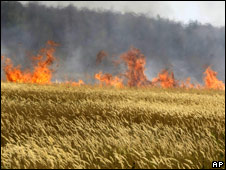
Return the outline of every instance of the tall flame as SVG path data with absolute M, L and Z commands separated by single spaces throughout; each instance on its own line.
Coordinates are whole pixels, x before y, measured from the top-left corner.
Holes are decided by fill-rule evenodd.
M 8 58 L 6 58 L 3 68 L 4 71 L 6 75 L 7 81 L 15 82 L 30 83 L 47 84 L 51 83 L 52 73 L 53 72 L 50 68 L 50 67 L 55 59 L 54 55 L 53 55 L 55 51 L 55 47 L 59 45 L 52 41 L 48 41 L 46 45 L 46 48 L 41 49 L 37 57 L 33 57 L 33 60 L 38 63 L 34 66 L 34 70 L 32 71 L 28 70 L 24 71 L 21 71 L 20 66 L 18 66 L 14 67 L 10 59 Z M 43 57 L 46 56 L 46 58 Z
M 225 90 L 225 85 L 222 81 L 218 80 L 216 76 L 217 76 L 217 72 L 216 72 L 211 69 L 211 67 L 208 67 L 205 71 L 204 73 L 205 77 L 204 76 L 205 87 L 209 89 L 216 89 Z
M 139 49 L 132 47 L 131 47 L 129 51 L 121 55 L 120 58 L 123 59 L 123 60 L 127 66 L 127 70 L 125 74 L 128 80 L 128 86 L 139 86 L 146 85 L 150 83 L 147 79 L 147 78 L 144 72 L 145 70 L 145 63 L 146 65 L 145 57 L 140 51 Z

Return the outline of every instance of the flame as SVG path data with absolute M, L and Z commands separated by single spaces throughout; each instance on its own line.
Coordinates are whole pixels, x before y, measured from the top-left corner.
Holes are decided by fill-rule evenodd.
M 55 59 L 54 55 L 55 49 L 54 47 L 59 45 L 52 41 L 48 41 L 47 44 L 50 47 L 45 48 L 41 50 L 41 54 L 40 54 L 35 58 L 33 59 L 38 61 L 37 66 L 35 66 L 33 74 L 31 80 L 32 83 L 37 83 L 42 84 L 51 83 L 52 72 L 54 72 L 48 67 L 50 66 L 54 63 L 53 62 Z M 43 58 L 44 54 L 46 54 L 46 58 L 44 61 Z
M 6 75 L 6 77 L 7 81 L 16 82 L 24 82 L 29 81 L 29 80 L 31 76 L 32 75 L 28 72 L 24 72 L 24 73 L 20 70 L 20 66 L 14 67 L 11 60 L 12 59 L 6 58 L 4 64 L 3 69 Z
M 84 80 L 80 80 L 77 82 L 71 82 L 70 84 L 73 86 L 80 86 L 86 84 L 82 81 Z
M 148 84 L 149 82 L 144 72 L 145 70 L 145 63 L 146 65 L 145 57 L 140 51 L 140 50 L 133 47 L 131 47 L 129 51 L 121 55 L 120 58 L 123 59 L 123 60 L 127 66 L 127 70 L 125 74 L 128 80 L 127 84 L 129 85 L 127 86 L 140 86 Z
M 152 79 L 152 84 L 155 85 L 159 84 L 160 82 L 161 87 L 166 88 L 172 87 L 176 87 L 178 86 L 178 82 L 176 81 L 174 77 L 174 73 L 172 72 L 169 73 L 169 71 L 165 69 L 163 70 L 159 73 L 157 77 Z
M 190 82 L 191 78 L 189 76 L 184 83 L 184 81 L 181 82 L 180 87 L 188 89 L 193 88 L 198 88 L 200 87 L 196 85 L 196 86 Z
M 225 90 L 225 85 L 222 81 L 218 80 L 216 76 L 217 76 L 217 72 L 214 71 L 210 68 L 212 67 L 209 67 L 205 70 L 204 75 L 205 75 L 204 80 L 205 84 L 205 88 L 212 89 L 216 89 Z
M 113 86 L 120 88 L 124 87 L 123 86 L 122 79 L 116 76 L 112 76 L 112 75 L 108 73 L 104 74 L 101 73 L 103 72 L 100 72 L 95 74 L 95 78 L 100 81 L 101 85 L 102 87 L 102 85 Z
M 126 71 L 116 76 L 111 75 L 113 74 L 106 73 L 104 74 L 101 72 L 95 74 L 95 79 L 99 80 L 101 86 L 105 85 L 108 86 L 112 86 L 120 88 L 124 87 L 123 83 L 124 79 L 129 87 L 134 86 L 140 87 L 145 86 L 156 86 L 160 85 L 162 88 L 166 88 L 179 87 L 189 89 L 194 88 L 201 89 L 199 88 L 216 89 L 225 90 L 225 84 L 221 81 L 217 79 L 217 72 L 213 71 L 210 66 L 205 70 L 203 80 L 205 85 L 195 84 L 191 83 L 191 78 L 189 77 L 184 81 L 179 81 L 175 79 L 173 72 L 166 69 L 162 70 L 157 76 L 150 81 L 147 78 L 144 72 L 146 63 L 145 56 L 141 53 L 139 49 L 132 47 L 127 52 L 122 54 L 119 60 L 113 60 L 113 65 L 118 66 L 122 61 L 127 67 Z M 14 67 L 11 59 L 1 56 L 1 61 L 4 60 L 3 65 L 3 69 L 5 73 L 7 81 L 14 82 L 28 83 L 47 84 L 51 84 L 51 77 L 52 79 L 53 70 L 50 68 L 55 60 L 54 53 L 58 44 L 53 41 L 47 41 L 46 47 L 40 50 L 37 56 L 33 57 L 34 64 L 34 68 L 32 71 L 28 69 L 23 71 L 20 69 L 20 65 Z M 103 58 L 108 55 L 102 50 L 97 54 L 96 65 L 102 62 Z M 71 81 L 61 82 L 64 84 L 68 84 L 74 86 L 80 86 L 85 84 L 82 79 L 77 82 Z
M 55 84 L 67 85 L 76 86 L 80 86 L 86 84 L 82 81 L 84 80 L 80 80 L 77 82 L 73 81 L 69 81 L 61 82 L 57 80 L 55 80 Z
M 34 68 L 33 72 L 29 70 L 23 71 L 21 71 L 20 66 L 18 66 L 14 67 L 11 60 L 8 58 L 5 59 L 5 63 L 4 64 L 3 69 L 6 75 L 7 81 L 15 82 L 28 83 L 48 84 L 51 83 L 52 72 L 54 72 L 48 67 L 50 67 L 55 59 L 54 55 L 53 55 L 55 51 L 55 46 L 57 46 L 59 45 L 52 41 L 48 41 L 46 45 L 46 48 L 41 49 L 37 57 L 33 57 L 33 60 L 38 63 L 34 66 Z M 46 58 L 43 57 L 46 56 Z

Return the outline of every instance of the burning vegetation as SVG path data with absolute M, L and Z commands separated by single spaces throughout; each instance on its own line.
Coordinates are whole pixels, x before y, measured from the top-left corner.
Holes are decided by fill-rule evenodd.
M 54 55 L 55 49 L 55 47 L 59 45 L 52 41 L 48 41 L 46 44 L 46 48 L 44 48 L 40 50 L 38 55 L 37 56 L 32 58 L 34 62 L 34 67 L 33 71 L 29 70 L 21 71 L 20 66 L 18 66 L 14 67 L 11 60 L 8 58 L 6 58 L 4 64 L 3 69 L 5 73 L 7 81 L 14 82 L 31 83 L 46 84 L 50 84 L 52 76 L 53 70 L 50 69 L 50 67 L 53 63 L 55 59 Z M 4 58 L 3 56 L 2 59 Z
M 178 86 L 178 82 L 176 81 L 174 77 L 174 73 L 173 72 L 169 72 L 169 71 L 165 69 L 163 70 L 159 73 L 157 77 L 152 79 L 152 83 L 155 85 L 159 83 L 162 86 L 160 87 L 167 88 L 172 87 L 176 87 Z M 185 86 L 186 88 L 186 85 Z
M 146 76 L 144 72 L 145 70 L 145 63 L 146 65 L 145 57 L 140 51 L 140 50 L 133 47 L 128 51 L 128 52 L 121 55 L 120 58 L 123 59 L 123 60 L 127 66 L 127 70 L 125 74 L 125 76 L 128 80 L 127 82 L 128 86 L 141 86 L 150 84 L 150 82 L 148 81 Z
M 222 81 L 218 80 L 216 76 L 217 76 L 217 72 L 214 71 L 209 67 L 205 70 L 204 75 L 204 79 L 206 89 L 207 88 L 218 89 L 225 90 L 225 85 Z
M 114 76 L 109 73 L 103 73 L 101 72 L 94 74 L 94 78 L 98 81 L 100 86 L 112 86 L 116 87 L 121 88 L 125 86 L 134 87 L 139 87 L 144 86 L 146 87 L 159 86 L 163 88 L 170 88 L 179 87 L 188 89 L 191 88 L 201 88 L 214 89 L 225 90 L 225 84 L 221 81 L 217 79 L 217 72 L 213 71 L 210 66 L 205 70 L 203 79 L 204 81 L 204 85 L 197 84 L 193 84 L 190 82 L 191 78 L 189 77 L 184 81 L 176 80 L 173 71 L 165 69 L 160 72 L 157 76 L 150 81 L 145 74 L 145 70 L 146 58 L 138 48 L 131 47 L 128 52 L 124 53 L 120 55 L 119 60 L 112 62 L 120 63 L 124 63 L 127 68 L 125 72 Z M 37 56 L 32 58 L 34 62 L 33 70 L 28 70 L 22 71 L 18 65 L 14 67 L 12 61 L 8 58 L 1 56 L 1 60 L 4 60 L 3 67 L 6 77 L 7 81 L 13 82 L 26 83 L 51 84 L 52 75 L 54 70 L 51 67 L 55 60 L 54 54 L 57 46 L 60 45 L 52 41 L 48 41 L 46 44 L 46 47 L 40 50 Z M 100 64 L 107 55 L 107 53 L 102 50 L 97 55 L 96 64 Z M 83 80 L 79 80 L 78 82 L 68 81 L 64 82 L 65 84 L 69 84 L 73 86 L 79 86 L 85 84 Z
M 98 72 L 100 73 L 95 74 L 95 78 L 102 84 L 99 85 L 103 86 L 101 85 L 108 85 L 118 87 L 120 88 L 123 87 L 123 79 L 120 78 L 116 76 L 112 76 L 112 75 L 108 73 L 104 74 L 101 73 L 103 72 Z

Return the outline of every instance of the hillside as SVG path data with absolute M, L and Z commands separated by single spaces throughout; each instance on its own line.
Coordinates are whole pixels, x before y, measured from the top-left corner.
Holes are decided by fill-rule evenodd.
M 78 79 L 80 76 L 84 77 L 86 73 L 91 73 L 100 71 L 113 73 L 114 69 L 111 60 L 128 50 L 132 46 L 139 48 L 147 58 L 147 65 L 146 73 L 149 79 L 153 78 L 157 73 L 166 68 L 172 68 L 176 77 L 183 79 L 190 76 L 193 82 L 202 80 L 203 65 L 211 65 L 218 73 L 219 79 L 225 82 L 225 27 L 215 27 L 209 24 L 202 24 L 197 21 L 192 21 L 188 24 L 178 22 L 161 17 L 153 18 L 147 16 L 134 13 L 117 13 L 110 11 L 99 10 L 93 11 L 85 8 L 81 9 L 71 6 L 57 8 L 45 6 L 34 2 L 24 6 L 19 2 L 2 1 L 1 4 L 1 54 L 14 59 L 16 65 L 21 63 L 21 67 L 26 68 L 31 65 L 29 57 L 36 53 L 48 40 L 52 40 L 60 44 L 55 54 L 59 60 L 59 68 L 54 76 L 58 79 L 63 79 L 65 74 L 70 77 Z M 98 66 L 95 64 L 96 56 L 103 49 L 107 54 L 103 64 Z M 119 68 L 117 71 L 122 72 Z

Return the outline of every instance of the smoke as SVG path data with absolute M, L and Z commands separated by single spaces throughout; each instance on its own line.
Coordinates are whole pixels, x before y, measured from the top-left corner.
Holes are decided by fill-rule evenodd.
M 207 18 L 205 15 L 200 16 L 200 20 L 201 19 L 205 22 L 210 22 L 214 25 L 225 25 L 225 1 L 218 1 L 217 3 L 213 1 L 209 1 L 204 3 L 200 2 L 196 2 L 199 4 L 199 8 L 202 13 L 207 14 L 211 12 L 211 16 L 210 14 Z
M 87 9 L 79 9 L 71 5 L 64 7 L 49 7 L 36 3 L 30 3 L 25 6 L 18 2 L 1 2 L 1 53 L 11 58 L 15 64 L 21 64 L 22 68 L 29 67 L 31 64 L 28 56 L 36 54 L 45 44 L 47 40 L 52 40 L 60 44 L 56 51 L 56 55 L 58 59 L 59 66 L 56 71 L 53 79 L 63 80 L 66 78 L 76 80 L 86 77 L 89 82 L 89 76 L 93 77 L 95 73 L 102 71 L 103 73 L 108 72 L 118 74 L 124 67 L 121 65 L 115 69 L 112 61 L 125 52 L 132 46 L 138 48 L 146 57 L 146 68 L 145 72 L 150 80 L 158 74 L 163 68 L 171 68 L 174 72 L 176 78 L 183 79 L 190 76 L 192 81 L 202 82 L 202 78 L 205 65 L 211 65 L 213 69 L 217 71 L 219 79 L 225 81 L 225 27 L 215 27 L 210 24 L 203 25 L 196 21 L 186 24 L 159 17 L 155 18 L 147 17 L 147 15 L 142 14 L 114 12 L 101 10 L 92 11 Z M 96 65 L 96 56 L 101 49 L 108 53 L 100 65 Z M 153 6 L 153 14 L 158 10 L 158 5 Z M 171 11 L 169 9 L 166 13 Z

